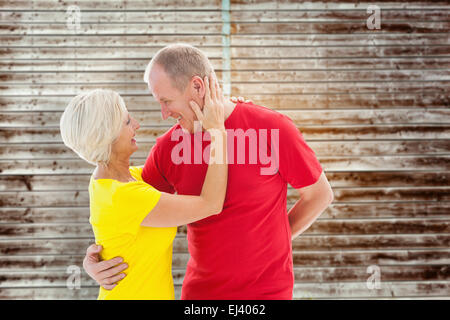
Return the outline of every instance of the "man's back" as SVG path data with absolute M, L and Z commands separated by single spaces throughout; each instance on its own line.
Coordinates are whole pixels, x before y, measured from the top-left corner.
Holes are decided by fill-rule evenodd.
M 312 185 L 320 176 L 322 169 L 313 152 L 307 145 L 291 120 L 285 116 L 264 107 L 239 103 L 225 122 L 228 135 L 229 172 L 227 192 L 223 210 L 220 214 L 188 225 L 188 246 L 191 257 L 188 263 L 182 290 L 182 299 L 291 299 L 294 281 L 290 230 L 286 204 L 287 182 L 296 188 Z M 177 124 L 159 139 L 153 148 L 145 165 L 143 175 L 145 181 L 161 191 L 199 196 L 208 166 L 203 157 L 204 148 L 209 147 L 208 134 L 185 134 Z

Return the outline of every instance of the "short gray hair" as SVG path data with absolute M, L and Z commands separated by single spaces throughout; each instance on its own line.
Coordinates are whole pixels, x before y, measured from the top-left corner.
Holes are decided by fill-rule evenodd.
M 205 54 L 199 49 L 187 44 L 178 43 L 167 46 L 161 49 L 156 53 L 147 66 L 144 75 L 144 81 L 148 84 L 150 72 L 154 64 L 160 65 L 168 75 L 172 81 L 172 85 L 180 91 L 184 91 L 184 90 L 193 76 L 198 76 L 203 79 L 206 76 L 210 76 L 211 72 L 213 72 L 213 67 Z
M 98 89 L 83 93 L 78 95 L 71 100 L 62 115 L 60 121 L 60 130 L 63 142 L 83 159 L 94 165 L 108 164 L 111 156 L 111 147 L 113 143 L 119 136 L 127 109 L 123 100 L 118 93 L 111 90 Z

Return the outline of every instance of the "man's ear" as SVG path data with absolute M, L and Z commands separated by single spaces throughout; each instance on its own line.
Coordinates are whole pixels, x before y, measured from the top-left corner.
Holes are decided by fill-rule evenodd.
M 203 80 L 198 76 L 194 76 L 191 80 L 191 86 L 192 94 L 202 100 L 204 99 L 206 90 L 205 89 L 205 84 Z

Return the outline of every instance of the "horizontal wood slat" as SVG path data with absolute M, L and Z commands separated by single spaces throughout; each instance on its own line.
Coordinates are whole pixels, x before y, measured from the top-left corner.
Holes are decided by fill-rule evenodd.
M 77 0 L 76 4 L 83 10 L 150 10 L 165 10 L 169 9 L 184 10 L 219 10 L 221 2 L 218 0 L 196 0 L 184 1 L 172 0 L 168 1 L 164 0 L 127 0 L 126 2 L 121 0 Z M 66 12 L 68 6 L 74 3 L 71 1 L 45 0 L 33 1 L 33 2 L 21 0 L 4 0 L 0 8 L 3 10 L 35 10 L 39 9 L 44 10 L 59 11 Z
M 311 141 L 307 144 L 313 149 L 317 156 L 366 156 L 395 155 L 436 155 L 450 153 L 450 142 L 446 140 L 427 140 L 429 141 L 417 140 L 406 141 L 398 140 L 394 141 L 388 140 L 375 140 L 373 141 L 348 141 L 344 142 L 338 141 Z M 50 144 L 0 144 L 0 160 L 15 159 L 19 159 L 23 160 L 28 159 L 32 160 L 43 159 L 52 159 L 56 157 L 59 159 L 79 159 L 76 154 L 62 143 L 54 143 Z M 132 155 L 132 159 L 145 159 L 148 155 L 154 143 L 152 142 L 139 142 L 139 149 Z M 372 182 L 375 183 L 376 176 L 372 176 Z M 389 178 L 394 178 L 393 173 L 389 173 Z
M 349 94 L 353 93 L 366 94 L 382 94 L 393 93 L 397 94 L 414 93 L 418 94 L 422 92 L 428 93 L 443 93 L 448 91 L 450 87 L 450 81 L 442 80 L 437 81 L 391 81 L 377 82 L 373 81 L 363 82 L 350 81 L 332 82 L 293 82 L 289 83 L 265 82 L 261 83 L 249 82 L 234 83 L 231 87 L 231 94 L 250 97 L 254 95 L 303 94 L 323 94 L 327 93 L 336 94 Z M 120 94 L 131 95 L 148 95 L 148 88 L 142 80 L 142 83 L 89 83 L 81 84 L 75 83 L 38 85 L 34 84 L 29 85 L 23 84 L 4 84 L 0 86 L 5 95 L 66 95 L 73 96 L 84 90 L 91 90 L 100 88 L 114 90 Z
M 334 139 L 343 140 L 365 140 L 408 139 L 422 140 L 439 139 L 449 139 L 450 133 L 450 125 L 397 125 L 394 127 L 388 125 L 382 126 L 361 126 L 357 125 L 351 126 L 327 126 L 302 126 L 298 128 L 307 142 L 315 140 L 329 140 Z M 32 143 L 36 142 L 45 143 L 62 143 L 59 128 L 0 128 L 0 141 L 4 143 Z M 160 127 L 146 128 L 143 125 L 137 133 L 137 142 L 153 142 L 159 136 L 168 130 L 170 127 Z
M 332 58 L 325 57 L 317 58 L 263 58 L 259 59 L 239 58 L 232 58 L 231 63 L 231 70 L 236 71 L 270 70 L 273 71 L 293 70 L 304 71 L 330 71 L 329 74 L 333 71 L 362 71 L 391 70 L 395 71 L 410 70 L 429 70 L 427 69 L 440 70 L 449 69 L 450 63 L 450 59 L 445 56 L 436 56 L 434 57 L 391 57 L 388 59 L 382 57 L 366 58 L 344 58 L 340 57 Z M 83 72 L 139 72 L 143 75 L 145 68 L 151 57 L 131 59 L 100 59 L 94 58 L 81 60 L 71 59 L 23 59 L 15 60 L 12 58 L 3 59 L 0 55 L 0 72 L 55 72 L 55 70 L 62 72 L 82 73 Z M 210 57 L 211 62 L 216 71 L 223 70 L 221 58 Z
M 186 11 L 122 11 L 84 11 L 82 15 L 82 23 L 109 23 L 113 22 L 142 23 L 162 23 L 185 22 L 212 21 L 221 22 L 221 12 L 218 10 Z M 250 21 L 265 22 L 291 22 L 295 21 L 300 22 L 317 22 L 330 21 L 337 22 L 346 21 L 365 22 L 369 14 L 364 10 L 321 10 L 310 11 L 304 10 L 294 10 L 279 12 L 255 10 L 249 10 L 243 11 L 235 10 L 231 11 L 230 21 L 235 22 L 246 22 Z M 40 23 L 52 22 L 53 23 L 66 23 L 67 14 L 55 14 L 55 11 L 39 11 L 35 12 L 23 11 L 5 11 L 0 13 L 0 17 L 2 21 L 15 24 Z M 439 22 L 448 20 L 448 16 L 444 10 L 409 10 L 406 8 L 402 10 L 391 10 L 383 8 L 383 20 L 388 21 L 404 21 Z
M 355 219 L 349 220 L 339 220 L 335 219 L 329 220 L 318 220 L 303 234 L 308 235 L 312 234 L 316 235 L 345 234 L 350 235 L 373 234 L 429 234 L 450 233 L 450 219 L 408 219 L 378 219 L 370 220 L 366 219 L 362 220 Z M 92 237 L 93 233 L 90 225 L 87 223 L 83 224 L 22 224 L 18 225 L 12 224 L 0 224 L 0 239 L 5 239 L 9 237 L 28 238 L 36 238 L 43 237 L 50 238 L 67 237 L 72 238 L 77 237 Z
M 340 203 L 336 202 L 330 205 L 322 214 L 318 219 L 356 219 L 379 218 L 434 218 L 444 218 L 448 217 L 450 202 L 424 201 L 404 201 L 392 202 L 368 201 L 357 203 Z M 0 208 L 0 212 L 2 215 L 2 222 L 9 223 L 87 223 L 89 219 L 89 209 L 87 206 L 73 207 L 41 207 L 36 208 L 32 207 L 25 208 L 21 207 L 11 208 Z
M 334 188 L 351 187 L 430 187 L 437 185 L 449 185 L 450 176 L 450 172 L 398 172 L 368 171 L 366 172 L 325 172 L 330 185 Z M 0 192 L 5 191 L 51 191 L 74 190 L 85 191 L 89 183 L 90 173 L 77 175 L 72 174 L 52 175 L 0 175 Z
M 349 94 L 335 94 L 313 95 L 292 94 L 276 95 L 244 95 L 244 97 L 251 98 L 254 103 L 266 106 L 273 109 L 358 109 L 362 108 L 367 110 L 374 109 L 402 109 L 407 108 L 411 109 L 427 107 L 428 108 L 448 108 L 450 105 L 450 98 L 444 93 L 434 93 L 416 92 L 418 93 L 396 94 L 390 93 L 366 94 L 359 93 Z M 4 96 L 0 97 L 0 106 L 4 112 L 13 111 L 63 111 L 73 95 L 56 95 L 52 96 L 38 95 L 25 95 L 22 93 L 17 96 Z M 138 111 L 160 110 L 160 106 L 151 95 L 147 93 L 144 95 L 130 95 L 125 92 L 122 96 L 130 111 Z
M 449 45 L 450 41 L 445 33 L 390 34 L 386 33 L 376 34 L 354 34 L 350 37 L 346 34 L 293 34 L 286 34 L 281 37 L 277 34 L 236 34 L 230 39 L 232 47 L 265 46 L 272 46 L 276 45 L 285 46 L 367 46 L 407 46 L 416 45 L 420 46 L 437 45 Z M 142 33 L 129 35 L 115 34 L 110 34 L 100 42 L 96 41 L 95 35 L 80 33 L 65 35 L 54 34 L 50 35 L 14 35 L 6 34 L 2 36 L 3 46 L 14 47 L 24 46 L 29 47 L 45 47 L 76 46 L 83 47 L 94 46 L 98 47 L 145 46 L 153 46 L 166 45 L 176 42 L 190 43 L 199 47 L 206 46 L 222 46 L 221 35 L 211 34 L 207 36 L 191 34 L 148 34 Z
M 438 56 L 447 57 L 450 53 L 450 48 L 447 44 L 440 46 L 408 47 L 400 47 L 396 46 L 370 47 L 365 46 L 345 47 L 340 46 L 332 47 L 283 47 L 283 50 L 279 50 L 279 46 L 267 47 L 233 47 L 229 49 L 234 58 L 329 58 L 333 57 L 358 58 L 396 57 L 401 56 L 411 57 L 424 56 Z M 99 50 L 94 47 L 78 47 L 14 47 L 0 48 L 0 54 L 3 59 L 86 59 L 94 57 L 102 59 L 122 59 L 127 58 L 138 59 L 150 59 L 161 47 L 144 46 L 128 47 L 113 47 L 114 50 Z M 201 49 L 210 57 L 219 58 L 222 52 L 222 47 L 205 47 Z
M 419 249 L 448 248 L 450 243 L 450 234 L 441 233 L 443 234 L 407 234 L 353 235 L 320 235 L 306 234 L 299 237 L 294 240 L 292 245 L 293 251 L 323 251 L 327 250 L 331 251 L 348 250 L 382 250 L 405 249 Z M 25 238 L 16 238 L 17 240 L 0 239 L 0 254 L 5 255 L 58 255 L 62 254 L 71 255 L 79 255 L 85 253 L 87 247 L 95 242 L 93 235 L 85 238 L 80 237 L 72 238 L 38 238 L 23 240 Z M 175 254 L 188 252 L 186 235 L 180 232 L 175 239 L 173 245 L 173 250 Z
M 367 124 L 371 125 L 384 124 L 424 124 L 428 123 L 441 124 L 450 124 L 450 110 L 422 108 L 424 109 L 388 110 L 328 110 L 324 111 L 320 110 L 307 110 L 279 111 L 291 118 L 297 126 L 302 125 L 346 125 Z M 1 127 L 38 127 L 42 126 L 51 127 L 59 126 L 59 124 L 62 112 L 13 112 L 15 113 L 1 112 L 0 117 Z M 176 123 L 174 119 L 163 120 L 159 110 L 153 111 L 137 111 L 129 113 L 142 125 L 173 125 Z
M 339 268 L 325 267 L 310 268 L 306 267 L 294 268 L 295 281 L 298 283 L 319 282 L 330 282 L 334 283 L 339 282 L 353 282 L 362 280 L 368 278 L 367 267 L 343 267 Z M 0 288 L 4 287 L 11 288 L 27 286 L 32 287 L 65 287 L 69 274 L 62 271 L 34 271 L 36 272 L 8 273 L 0 273 Z M 409 281 L 413 281 L 418 277 L 422 277 L 428 281 L 441 281 L 448 280 L 450 276 L 449 266 L 440 265 L 422 266 L 409 266 L 381 266 L 380 269 L 383 281 Z M 174 269 L 172 272 L 175 285 L 181 285 L 184 278 L 184 273 L 182 269 Z M 97 286 L 96 282 L 90 278 L 83 272 L 81 275 L 80 283 L 83 287 L 90 286 Z
M 331 252 L 326 251 L 294 252 L 293 254 L 294 264 L 299 267 L 304 266 L 314 267 L 349 266 L 368 266 L 373 264 L 394 266 L 397 265 L 421 265 L 425 264 L 436 265 L 450 264 L 450 251 L 447 249 L 434 250 L 402 250 L 380 251 L 357 251 L 359 250 Z M 2 257 L 3 262 L 0 268 L 0 272 L 13 271 L 15 267 L 25 271 L 32 271 L 33 269 L 45 271 L 50 270 L 64 270 L 71 265 L 76 265 L 81 266 L 84 255 L 33 256 L 10 256 Z M 186 266 L 189 254 L 178 253 L 173 256 L 173 268 L 182 268 Z
M 334 299 L 338 298 L 365 299 L 421 299 L 419 300 L 427 299 L 446 298 L 449 289 L 448 282 L 443 281 L 439 282 L 386 282 L 382 290 L 369 290 L 365 281 L 364 282 L 347 284 L 343 283 L 331 283 L 323 284 L 318 289 L 317 284 L 295 284 L 293 295 L 294 300 L 299 299 Z M 98 287 L 83 287 L 78 290 L 69 290 L 66 286 L 50 288 L 46 287 L 40 288 L 32 288 L 25 291 L 23 287 L 15 288 L 0 288 L 0 299 L 37 299 L 41 300 L 78 299 L 88 299 L 95 300 L 98 294 Z M 181 293 L 181 286 L 175 286 L 175 299 L 180 299 Z
M 342 71 L 338 72 L 322 71 L 278 71 L 231 71 L 231 77 L 237 82 L 277 82 L 281 83 L 286 82 L 304 82 L 327 81 L 339 82 L 342 81 L 394 81 L 416 80 L 429 81 L 450 81 L 450 71 L 432 70 L 410 70 L 380 71 Z M 72 73 L 58 72 L 44 73 L 36 72 L 18 73 L 0 73 L 0 78 L 4 84 L 38 84 L 91 83 L 143 83 L 143 75 L 142 71 L 132 72 L 124 71 L 122 72 L 110 72 L 106 73 L 94 72 Z M 222 78 L 222 71 L 216 72 L 218 78 Z
M 317 157 L 321 164 L 324 170 L 337 171 L 373 171 L 382 166 L 383 170 L 402 171 L 409 171 L 414 168 L 416 170 L 427 170 L 446 171 L 450 170 L 450 155 L 438 156 L 390 156 L 330 157 Z M 0 160 L 0 173 L 9 175 L 52 174 L 87 174 L 92 173 L 94 166 L 80 159 L 73 160 L 61 159 L 56 160 Z M 140 166 L 145 164 L 145 158 L 135 159 L 130 160 L 130 165 L 135 166 Z

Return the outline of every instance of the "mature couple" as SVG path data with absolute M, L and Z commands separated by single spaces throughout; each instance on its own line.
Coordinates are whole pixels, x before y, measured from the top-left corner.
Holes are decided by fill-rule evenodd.
M 147 67 L 144 77 L 153 96 L 160 104 L 163 119 L 170 117 L 178 119 L 177 124 L 156 140 L 143 168 L 129 166 L 130 156 L 138 149 L 134 136 L 140 125 L 129 114 L 121 97 L 112 91 L 97 90 L 79 95 L 70 102 L 61 119 L 61 133 L 64 143 L 84 159 L 96 166 L 89 184 L 90 206 L 90 222 L 93 228 L 97 244 L 89 247 L 83 264 L 88 274 L 100 284 L 99 299 L 175 299 L 172 275 L 172 248 L 177 226 L 187 224 L 188 247 L 190 255 L 182 287 L 181 299 L 292 299 L 294 280 L 291 241 L 309 227 L 333 200 L 333 193 L 320 164 L 292 121 L 287 117 L 270 109 L 250 103 L 234 102 L 224 98 L 212 67 L 204 53 L 190 45 L 178 44 L 165 47 L 154 56 Z M 256 147 L 258 156 L 266 152 L 276 159 L 277 170 L 265 171 L 271 164 L 251 156 Z M 287 209 L 287 183 L 297 190 L 298 200 L 288 214 Z M 173 161 L 176 154 L 185 161 Z M 194 125 L 200 121 L 202 128 Z M 278 139 L 272 139 L 275 131 Z

